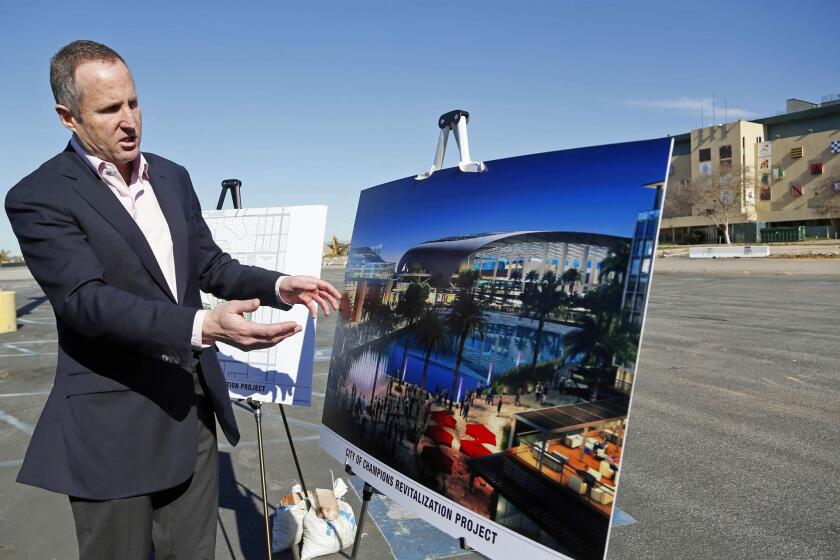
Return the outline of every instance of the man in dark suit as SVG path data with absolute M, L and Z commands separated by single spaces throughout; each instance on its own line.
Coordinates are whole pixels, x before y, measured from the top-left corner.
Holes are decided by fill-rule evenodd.
M 141 115 L 132 75 L 120 55 L 104 45 L 78 40 L 62 48 L 51 61 L 50 78 L 61 123 L 73 133 L 69 146 L 11 189 L 6 198 L 6 210 L 30 270 L 50 300 L 55 313 L 59 347 L 55 382 L 31 441 L 18 481 L 69 495 L 82 558 L 147 560 L 153 544 L 157 558 L 214 558 L 219 467 L 214 423 L 216 419 L 232 445 L 240 439 L 225 382 L 212 344 L 218 340 L 246 350 L 273 346 L 302 328 L 293 322 L 263 325 L 248 321 L 242 316 L 262 304 L 285 308 L 298 303 L 309 307 L 311 314 L 337 307 L 339 293 L 325 281 L 241 265 L 214 244 L 186 169 L 157 155 L 140 152 Z M 212 310 L 202 310 L 200 289 L 228 301 Z

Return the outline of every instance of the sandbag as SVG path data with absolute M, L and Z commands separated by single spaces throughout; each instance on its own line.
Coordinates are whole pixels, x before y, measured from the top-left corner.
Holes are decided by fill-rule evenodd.
M 284 551 L 301 542 L 303 531 L 303 520 L 306 515 L 308 507 L 299 485 L 293 487 L 292 492 L 283 498 L 270 519 L 272 540 L 272 553 Z
M 317 557 L 338 552 L 352 545 L 356 530 L 356 520 L 351 506 L 340 499 L 338 503 L 339 511 L 337 518 L 333 520 L 322 519 L 318 516 L 315 507 L 311 508 L 305 516 L 303 522 L 303 546 L 301 554 L 301 560 L 310 560 Z
M 306 501 L 301 501 L 297 504 L 293 505 L 280 505 L 271 516 L 272 550 L 273 553 L 284 551 L 289 549 L 294 545 L 300 544 L 303 534 L 303 521 L 307 514 L 307 508 Z

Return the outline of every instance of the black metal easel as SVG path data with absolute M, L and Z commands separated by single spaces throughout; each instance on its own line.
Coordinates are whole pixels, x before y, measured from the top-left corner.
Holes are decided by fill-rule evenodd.
M 271 535 L 269 520 L 267 490 L 267 479 L 264 456 L 264 443 L 262 429 L 262 402 L 250 398 L 245 399 L 236 399 L 231 402 L 254 415 L 257 432 L 258 454 L 260 470 L 260 479 L 262 495 L 266 553 L 266 559 L 271 560 L 272 556 Z M 237 179 L 222 180 L 222 188 L 216 210 L 222 209 L 227 191 L 230 190 L 234 209 L 242 209 L 241 202 L 241 181 Z M 278 404 L 300 483 L 305 497 L 309 495 L 307 490 L 283 404 Z
M 368 483 L 364 482 L 362 497 L 362 503 L 356 527 L 356 531 L 350 558 L 350 560 L 356 560 L 360 543 L 369 503 L 372 497 L 376 493 L 381 493 Z M 345 472 L 350 475 L 354 474 L 349 464 L 345 464 Z

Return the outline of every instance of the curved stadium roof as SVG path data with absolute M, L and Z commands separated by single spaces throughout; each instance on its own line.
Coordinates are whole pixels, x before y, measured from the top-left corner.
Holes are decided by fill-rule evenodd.
M 397 268 L 398 273 L 405 272 L 410 264 L 417 264 L 432 275 L 432 284 L 438 287 L 446 286 L 463 261 L 476 252 L 504 245 L 538 242 L 570 243 L 611 248 L 630 238 L 592 233 L 549 231 L 516 231 L 508 232 L 484 233 L 464 236 L 450 237 L 424 242 L 409 249 L 400 259 Z

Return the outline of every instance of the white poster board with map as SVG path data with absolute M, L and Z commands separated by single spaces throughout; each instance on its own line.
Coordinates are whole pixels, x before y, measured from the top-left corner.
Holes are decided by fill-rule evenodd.
M 320 276 L 327 207 L 322 205 L 218 210 L 203 212 L 203 216 L 217 244 L 239 262 L 294 275 Z M 267 306 L 262 306 L 247 318 L 260 323 L 294 321 L 305 327 L 302 332 L 269 349 L 245 352 L 223 343 L 218 344 L 218 355 L 232 399 L 252 398 L 259 401 L 308 406 L 311 402 L 312 382 L 315 341 L 315 324 L 304 306 L 295 306 L 291 311 L 283 311 Z M 213 308 L 221 300 L 202 292 L 202 302 L 205 308 Z

